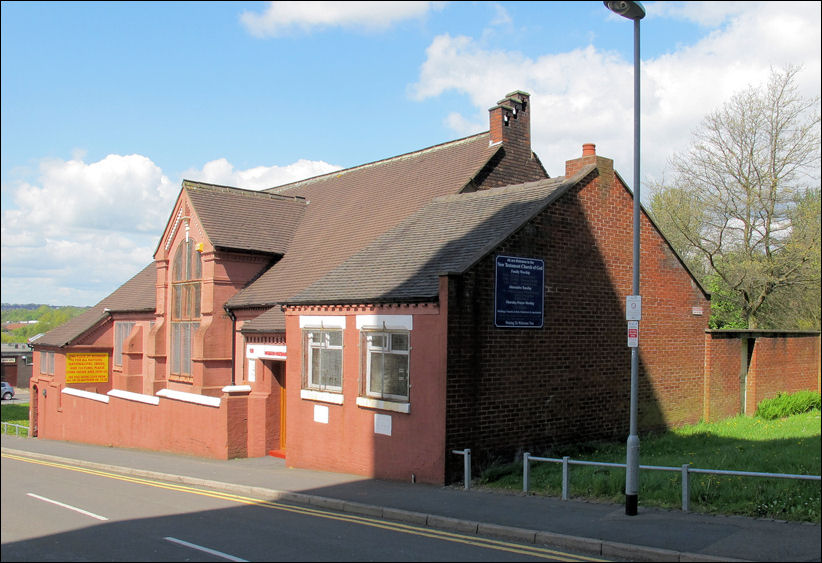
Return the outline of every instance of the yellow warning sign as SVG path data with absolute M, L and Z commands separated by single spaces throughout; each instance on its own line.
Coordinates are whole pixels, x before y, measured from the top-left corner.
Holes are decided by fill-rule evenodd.
M 103 383 L 108 382 L 108 353 L 68 353 L 66 356 L 66 383 Z

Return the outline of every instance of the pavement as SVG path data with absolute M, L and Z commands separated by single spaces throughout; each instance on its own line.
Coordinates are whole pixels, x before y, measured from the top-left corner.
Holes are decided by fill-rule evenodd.
M 720 516 L 643 507 L 641 499 L 637 516 L 625 516 L 624 505 L 560 499 L 520 493 L 503 493 L 479 489 L 371 479 L 355 475 L 289 468 L 282 459 L 271 457 L 219 460 L 156 452 L 2 435 L 2 451 L 118 473 L 226 491 L 262 499 L 313 506 L 471 534 L 489 535 L 512 541 L 540 544 L 615 560 L 652 561 L 820 561 L 820 525 L 731 516 Z

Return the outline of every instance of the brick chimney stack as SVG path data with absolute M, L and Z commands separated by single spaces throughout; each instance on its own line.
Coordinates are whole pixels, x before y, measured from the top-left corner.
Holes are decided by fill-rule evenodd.
M 582 144 L 582 157 L 575 159 L 566 161 L 566 166 L 565 177 L 571 177 L 584 167 L 591 164 L 595 164 L 603 170 L 609 169 L 613 171 L 613 160 L 600 156 L 596 154 L 596 145 L 590 142 Z
M 489 143 L 493 150 L 494 156 L 483 169 L 462 191 L 467 192 L 494 188 L 549 178 L 539 159 L 531 150 L 530 133 L 530 94 L 522 91 L 514 91 L 498 102 L 496 106 L 489 108 L 490 133 Z
M 531 158 L 530 130 L 530 94 L 520 91 L 515 91 L 508 94 L 493 107 L 489 109 L 490 119 L 490 141 L 492 145 L 502 143 L 506 150 L 516 153 L 521 151 Z

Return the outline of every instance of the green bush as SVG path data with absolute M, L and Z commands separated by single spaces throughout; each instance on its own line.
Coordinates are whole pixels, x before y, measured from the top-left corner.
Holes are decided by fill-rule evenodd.
M 792 394 L 780 393 L 775 397 L 761 401 L 757 407 L 756 416 L 762 418 L 769 420 L 773 420 L 807 412 L 814 410 L 820 410 L 820 393 L 809 391 L 801 391 Z

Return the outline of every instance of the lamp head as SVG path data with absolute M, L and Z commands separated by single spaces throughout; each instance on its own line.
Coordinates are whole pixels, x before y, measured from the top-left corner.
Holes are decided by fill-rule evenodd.
M 644 8 L 640 2 L 637 2 L 625 0 L 605 0 L 603 3 L 608 9 L 615 13 L 628 19 L 637 20 L 642 19 L 646 13 Z

